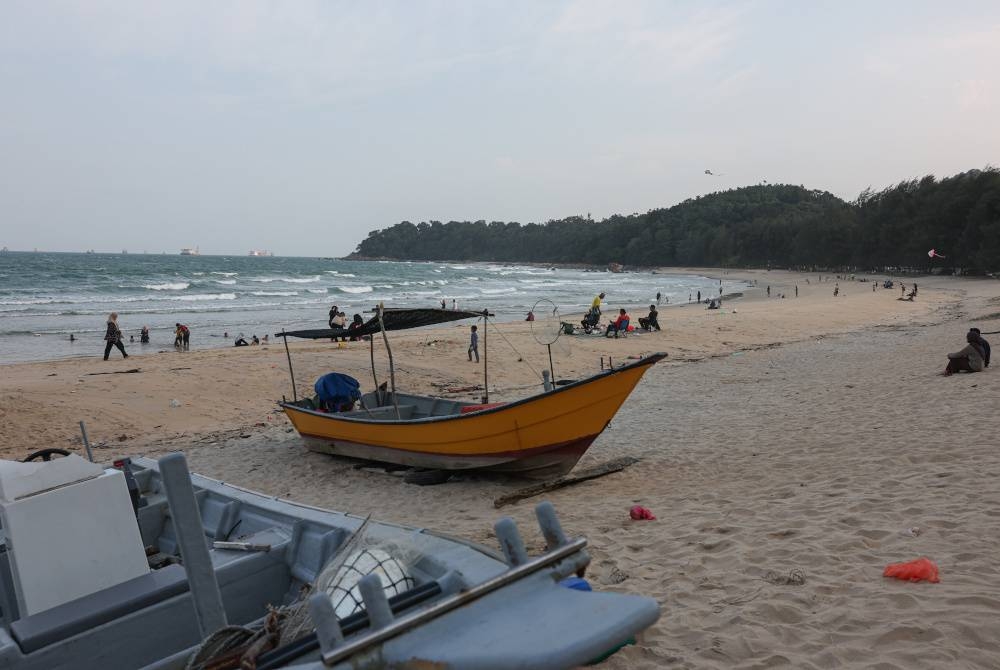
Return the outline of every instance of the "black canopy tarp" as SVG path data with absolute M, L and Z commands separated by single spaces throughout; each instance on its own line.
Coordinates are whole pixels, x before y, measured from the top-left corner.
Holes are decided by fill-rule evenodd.
M 430 308 L 398 308 L 394 309 L 384 309 L 382 316 L 386 331 L 401 330 L 439 324 L 457 320 L 482 317 L 484 312 Z M 358 329 L 308 329 L 276 333 L 275 337 L 288 336 L 309 339 L 323 339 L 338 338 L 350 336 L 355 337 L 377 333 L 381 331 L 379 320 L 377 316 L 371 318 Z

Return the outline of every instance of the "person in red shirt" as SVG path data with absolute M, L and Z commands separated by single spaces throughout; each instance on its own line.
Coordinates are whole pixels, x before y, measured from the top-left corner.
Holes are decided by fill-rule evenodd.
M 619 333 L 627 331 L 630 320 L 629 316 L 624 308 L 619 309 L 619 316 L 608 327 L 606 333 L 606 337 L 610 337 L 613 334 L 615 338 L 619 337 Z

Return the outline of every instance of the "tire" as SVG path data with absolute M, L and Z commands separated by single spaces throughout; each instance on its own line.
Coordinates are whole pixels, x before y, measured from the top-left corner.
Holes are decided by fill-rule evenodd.
M 413 469 L 403 476 L 404 482 L 420 486 L 429 486 L 442 484 L 448 481 L 451 476 L 450 472 L 443 470 Z

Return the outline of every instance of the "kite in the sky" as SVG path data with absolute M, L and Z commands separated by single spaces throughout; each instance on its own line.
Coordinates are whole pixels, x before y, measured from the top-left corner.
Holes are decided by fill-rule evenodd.
M 724 176 L 724 175 L 720 173 L 720 174 L 713 173 L 710 169 L 705 169 L 704 174 L 712 176 Z
M 927 255 L 931 258 L 942 258 L 942 259 L 946 258 L 946 257 L 937 253 L 935 249 L 930 249 Z

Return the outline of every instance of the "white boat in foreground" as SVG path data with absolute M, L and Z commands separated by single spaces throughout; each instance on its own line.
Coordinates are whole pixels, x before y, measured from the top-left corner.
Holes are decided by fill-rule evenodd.
M 417 658 L 421 667 L 476 668 L 571 668 L 611 652 L 657 620 L 660 606 L 651 598 L 617 593 L 586 592 L 562 585 L 563 579 L 582 574 L 589 562 L 584 539 L 566 539 L 550 504 L 538 505 L 537 516 L 547 550 L 531 559 L 511 518 L 495 524 L 502 553 L 424 529 L 415 529 L 294 503 L 188 473 L 182 454 L 172 454 L 158 460 L 118 461 L 114 470 L 71 456 L 44 463 L 0 462 L 0 512 L 4 535 L 0 550 L 0 667 L 22 670 L 136 668 L 167 670 L 240 667 L 301 669 L 411 667 Z

